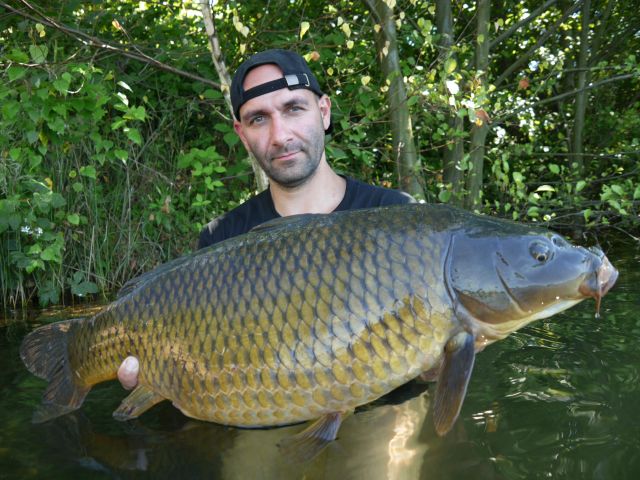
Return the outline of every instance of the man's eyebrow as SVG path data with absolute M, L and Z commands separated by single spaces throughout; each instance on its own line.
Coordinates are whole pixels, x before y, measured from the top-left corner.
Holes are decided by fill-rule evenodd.
M 301 95 L 297 96 L 295 96 L 287 101 L 283 104 L 283 107 L 286 108 L 296 105 L 302 105 L 306 106 L 310 104 L 309 103 L 308 99 Z

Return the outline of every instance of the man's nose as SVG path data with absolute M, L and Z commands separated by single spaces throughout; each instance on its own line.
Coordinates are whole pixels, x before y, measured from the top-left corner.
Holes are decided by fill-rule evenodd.
M 271 123 L 271 142 L 275 145 L 281 146 L 286 144 L 292 139 L 291 135 L 291 131 L 288 124 L 286 120 L 279 115 L 273 115 Z

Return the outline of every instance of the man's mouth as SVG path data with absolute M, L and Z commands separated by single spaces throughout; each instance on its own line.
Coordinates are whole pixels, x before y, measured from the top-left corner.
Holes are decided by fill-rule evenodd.
M 291 160 L 301 151 L 297 150 L 296 151 L 292 151 L 283 153 L 272 157 L 273 161 L 286 161 Z

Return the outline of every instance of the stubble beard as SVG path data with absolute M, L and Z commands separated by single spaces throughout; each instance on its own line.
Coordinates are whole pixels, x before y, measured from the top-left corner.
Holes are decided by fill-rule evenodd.
M 269 151 L 265 156 L 259 156 L 255 155 L 258 162 L 272 183 L 273 182 L 286 189 L 294 189 L 306 183 L 313 177 L 319 166 L 324 150 L 324 131 L 318 132 L 311 136 L 311 141 L 305 144 L 303 141 L 292 142 L 275 151 Z M 276 157 L 284 155 L 290 152 L 297 152 L 297 158 L 290 163 L 278 164 Z

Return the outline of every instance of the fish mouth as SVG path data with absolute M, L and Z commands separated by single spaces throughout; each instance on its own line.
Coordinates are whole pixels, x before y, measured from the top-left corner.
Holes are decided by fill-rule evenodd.
M 593 297 L 596 301 L 596 317 L 599 317 L 601 300 L 614 285 L 618 277 L 618 272 L 601 250 L 595 248 L 591 250 L 596 256 L 600 264 L 595 270 L 594 274 L 587 277 L 579 286 L 579 292 L 586 297 Z

